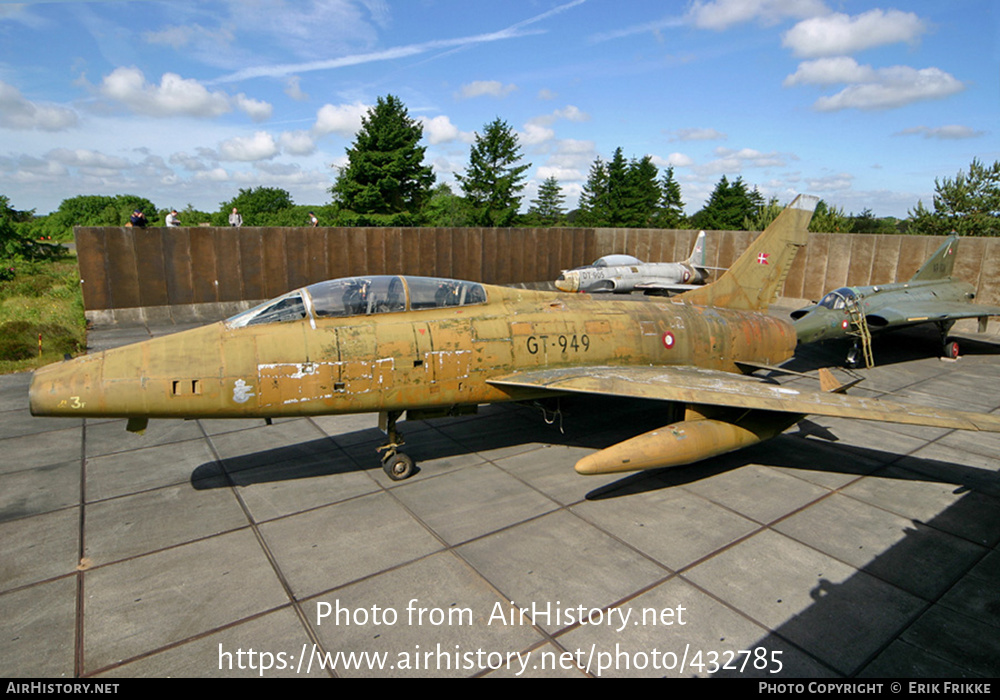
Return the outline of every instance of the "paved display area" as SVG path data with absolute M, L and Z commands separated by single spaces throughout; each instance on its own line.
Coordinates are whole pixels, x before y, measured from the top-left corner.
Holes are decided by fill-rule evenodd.
M 122 420 L 33 419 L 26 404 L 30 374 L 0 376 L 0 675 L 8 677 L 256 676 L 626 676 L 995 677 L 1000 674 L 1000 435 L 810 417 L 776 440 L 692 466 L 621 476 L 581 477 L 571 467 L 582 455 L 666 423 L 659 403 L 589 398 L 563 401 L 559 415 L 513 405 L 484 407 L 476 416 L 399 424 L 420 471 L 406 482 L 391 482 L 379 467 L 375 447 L 383 441 L 374 415 L 278 420 L 151 421 L 145 436 L 128 434 Z M 970 335 L 957 362 L 937 359 L 935 335 L 911 331 L 876 341 L 876 366 L 852 393 L 986 412 L 1000 409 L 1000 340 Z M 149 338 L 146 328 L 93 332 L 92 350 Z M 804 370 L 841 362 L 843 345 L 805 352 L 792 366 Z

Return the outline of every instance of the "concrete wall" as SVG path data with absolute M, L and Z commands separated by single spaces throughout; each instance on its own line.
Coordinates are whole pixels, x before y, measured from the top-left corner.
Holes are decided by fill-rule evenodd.
M 610 253 L 627 253 L 647 261 L 681 261 L 689 257 L 697 231 L 686 230 L 548 228 L 544 229 L 340 228 L 78 228 L 75 232 L 86 311 L 92 322 L 105 323 L 162 317 L 177 320 L 214 320 L 295 288 L 327 279 L 365 274 L 404 274 L 460 278 L 498 285 L 554 281 L 562 269 L 578 266 Z M 939 237 L 847 234 L 810 234 L 809 244 L 799 253 L 787 278 L 782 296 L 816 300 L 832 288 L 907 280 L 943 241 Z M 1000 238 L 964 238 L 958 249 L 954 275 L 977 286 L 982 303 L 1000 303 Z M 750 232 L 725 231 L 708 233 L 706 250 L 708 266 L 727 268 L 757 234 Z

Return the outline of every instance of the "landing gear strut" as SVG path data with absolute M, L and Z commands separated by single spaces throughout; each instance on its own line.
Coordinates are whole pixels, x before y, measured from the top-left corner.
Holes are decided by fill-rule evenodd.
M 953 338 L 949 338 L 947 335 L 955 321 L 938 322 L 937 326 L 940 333 L 942 346 L 942 356 L 951 359 L 958 359 L 960 351 L 959 343 Z
M 387 444 L 376 448 L 381 454 L 382 467 L 386 474 L 391 480 L 398 481 L 406 479 L 414 473 L 415 465 L 411 457 L 396 450 L 405 443 L 396 428 L 396 422 L 402 414 L 402 411 L 386 411 L 379 414 L 379 428 L 386 433 L 388 440 Z
M 856 340 L 847 353 L 846 362 L 846 367 L 853 369 L 857 368 L 859 364 L 859 359 L 861 355 L 861 348 L 858 342 Z

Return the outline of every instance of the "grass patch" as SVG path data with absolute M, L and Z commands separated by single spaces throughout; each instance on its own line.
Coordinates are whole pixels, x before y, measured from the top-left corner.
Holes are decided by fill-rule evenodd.
M 77 261 L 73 255 L 49 261 L 20 263 L 13 264 L 14 272 L 11 278 L 0 281 L 0 373 L 25 371 L 61 360 L 64 354 L 77 355 L 86 349 L 86 324 Z M 42 353 L 39 357 L 39 334 L 41 338 Z

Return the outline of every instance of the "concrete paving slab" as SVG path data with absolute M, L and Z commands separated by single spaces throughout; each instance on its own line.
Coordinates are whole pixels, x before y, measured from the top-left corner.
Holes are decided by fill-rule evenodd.
M 852 675 L 901 632 L 926 606 L 925 601 L 807 546 L 772 532 L 763 532 L 692 568 L 684 577 L 804 649 L 828 661 L 839 674 Z M 767 571 L 768 585 L 760 586 L 763 571 Z
M 262 522 L 347 500 L 379 491 L 379 486 L 368 473 L 357 469 L 356 465 L 344 455 L 334 453 L 333 458 L 321 455 L 310 459 L 291 460 L 238 471 L 230 474 L 229 478 L 236 487 L 239 495 L 255 522 Z M 196 488 L 227 488 L 227 482 L 208 480 L 196 484 Z
M 503 594 L 521 608 L 536 606 L 541 613 L 534 616 L 535 623 L 553 635 L 573 622 L 557 612 L 566 607 L 604 608 L 623 600 L 636 590 L 649 586 L 670 574 L 663 567 L 621 544 L 614 538 L 566 511 L 559 511 L 461 546 L 457 550 L 474 568 L 494 583 Z
M 592 676 L 575 651 L 612 652 L 617 644 L 641 663 L 642 653 L 683 647 L 703 661 L 691 675 L 753 675 L 707 665 L 711 651 L 759 649 L 784 661 L 783 671 L 768 678 L 845 676 L 996 677 L 1000 636 L 995 582 L 1000 574 L 1000 436 L 812 417 L 773 442 L 685 467 L 630 475 L 578 476 L 572 467 L 580 457 L 667 422 L 661 404 L 610 400 L 565 401 L 547 409 L 492 405 L 471 416 L 400 423 L 409 448 L 419 451 L 419 473 L 404 483 L 387 479 L 373 450 L 383 440 L 374 415 L 317 417 L 274 421 L 152 421 L 144 437 L 126 433 L 122 420 L 60 421 L 27 417 L 28 374 L 0 377 L 0 503 L 0 613 L 12 633 L 0 638 L 0 676 L 254 676 L 260 668 L 219 668 L 219 648 L 283 653 L 286 660 L 338 651 L 433 652 L 433 669 L 312 669 L 312 676 L 516 676 L 518 668 L 447 668 L 439 651 L 496 650 L 533 660 L 520 677 Z M 982 410 L 1000 410 L 996 344 L 972 342 L 960 362 L 948 363 L 887 339 L 876 349 L 879 363 L 851 393 L 953 402 L 972 392 Z M 504 628 L 479 622 L 511 599 L 519 606 L 593 607 L 603 616 L 631 607 L 687 606 L 693 615 L 683 630 L 635 624 L 620 631 L 543 616 Z M 319 626 L 314 619 L 318 604 L 340 600 L 354 609 L 391 606 L 402 613 L 413 598 L 429 610 L 469 609 L 478 614 L 474 625 Z M 91 334 L 95 348 L 176 330 L 172 327 Z M 806 352 L 793 362 L 805 368 L 842 361 L 839 349 Z M 633 666 L 608 669 L 604 676 L 663 675 Z M 264 676 L 305 675 L 290 664 L 265 671 Z
M 80 507 L 75 507 L 30 517 L 0 523 L 0 591 L 12 590 L 27 585 L 66 575 L 75 571 L 80 561 L 79 523 L 80 517 Z
M 197 488 L 208 488 L 201 484 L 216 483 L 222 478 L 223 471 L 220 464 L 214 461 L 214 454 L 206 441 L 199 439 L 166 445 L 147 447 L 116 452 L 104 456 L 90 457 L 86 460 L 85 486 L 88 501 L 93 502 L 171 485 L 194 482 Z M 129 440 L 131 436 L 122 436 L 123 441 Z
M 692 484 L 687 487 L 690 491 L 759 523 L 769 523 L 796 509 L 804 506 L 828 494 L 828 489 L 788 475 L 773 468 L 756 464 L 750 464 L 740 469 Z
M 0 475 L 0 522 L 36 515 L 80 504 L 80 459 L 70 462 L 17 471 Z
M 984 678 L 997 678 L 1000 673 L 1000 640 L 996 633 L 996 628 L 988 623 L 955 612 L 943 606 L 934 606 L 902 634 L 902 640 L 925 650 L 932 650 L 934 654 L 971 675 L 977 675 Z
M 232 490 L 220 489 L 204 492 L 195 491 L 190 484 L 181 484 L 89 504 L 84 530 L 84 554 L 90 566 L 97 566 L 148 553 L 245 527 L 249 524 Z
M 244 529 L 110 565 L 98 567 L 84 573 L 84 673 L 91 673 L 179 642 L 288 603 L 286 594 L 252 532 Z
M 835 677 L 835 673 L 791 645 L 769 640 L 766 648 L 758 645 L 768 631 L 681 578 L 675 577 L 621 605 L 618 616 L 594 617 L 594 624 L 582 624 L 557 639 L 568 649 L 581 652 L 580 656 L 591 664 L 588 672 L 601 677 L 647 677 L 655 675 L 671 678 L 726 676 L 773 678 L 775 671 L 800 677 Z M 593 657 L 591 649 L 603 650 Z
M 609 498 L 593 501 L 585 501 L 572 507 L 572 511 L 674 571 L 678 571 L 757 530 L 759 524 L 682 488 L 657 488 L 656 482 L 646 482 L 651 487 L 649 491 L 635 493 L 625 498 Z
M 5 457 L 0 463 L 0 475 L 31 468 L 48 466 L 75 460 L 80 461 L 82 454 L 81 429 L 77 427 L 54 430 L 43 433 L 18 437 L 11 437 L 0 440 L 0 453 Z
M 296 598 L 302 599 L 375 574 L 382 570 L 399 566 L 441 549 L 441 542 L 421 526 L 418 521 L 389 494 L 381 492 L 262 524 L 260 530 Z
M 393 490 L 393 494 L 417 517 L 448 544 L 455 545 L 555 510 L 558 504 L 524 483 L 492 465 L 485 464 L 460 469 L 450 474 L 402 485 Z
M 3 633 L 0 637 L 0 673 L 6 678 L 72 678 L 75 674 L 75 645 L 78 622 L 77 613 L 77 577 L 65 577 L 60 579 L 0 595 L 0 617 L 3 621 Z
M 959 577 L 987 553 L 982 546 L 839 494 L 833 495 L 805 511 L 791 516 L 774 525 L 775 530 L 815 548 L 926 600 L 933 601 L 950 588 Z M 893 555 L 889 558 L 884 553 L 891 548 Z M 906 566 L 899 566 L 899 560 L 905 560 Z
M 309 601 L 302 607 L 309 612 L 308 620 L 329 655 L 347 655 L 364 650 L 385 660 L 381 667 L 343 668 L 339 674 L 346 677 L 443 677 L 459 675 L 476 676 L 503 668 L 519 676 L 524 667 L 525 652 L 543 640 L 543 634 L 522 619 L 488 582 L 452 553 L 442 552 Z

